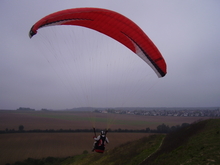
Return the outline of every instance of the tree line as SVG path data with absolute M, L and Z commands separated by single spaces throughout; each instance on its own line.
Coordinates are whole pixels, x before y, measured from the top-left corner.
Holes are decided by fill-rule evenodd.
M 148 127 L 145 129 L 138 129 L 132 130 L 134 129 L 120 129 L 122 128 L 114 129 L 109 129 L 108 132 L 116 132 L 121 133 L 119 132 L 127 133 L 125 132 L 132 133 L 168 133 L 189 125 L 188 123 L 183 123 L 183 124 L 170 127 L 167 125 L 163 123 L 164 124 L 158 125 L 156 129 L 151 129 Z M 0 130 L 0 133 L 63 133 L 86 132 L 94 132 L 94 130 L 93 128 L 89 129 L 53 129 L 47 129 L 43 130 L 39 129 L 29 130 L 25 130 L 23 125 L 19 125 L 18 128 L 18 130 L 12 129 L 10 129 L 6 128 L 5 130 Z M 100 132 L 102 130 L 100 129 L 96 129 L 96 132 Z

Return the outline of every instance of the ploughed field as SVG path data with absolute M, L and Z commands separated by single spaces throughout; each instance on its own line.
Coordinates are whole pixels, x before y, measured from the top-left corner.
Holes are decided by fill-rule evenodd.
M 148 127 L 155 130 L 157 126 L 163 123 L 170 126 L 180 125 L 183 123 L 191 123 L 200 119 L 202 119 L 197 117 L 181 117 L 143 116 L 120 114 L 109 114 L 85 112 L 74 112 L 34 111 L 33 112 L 27 111 L 2 111 L 0 113 L 0 130 L 18 130 L 19 125 L 23 125 L 25 131 L 32 130 L 50 130 L 69 129 L 73 130 L 78 129 L 91 129 L 94 127 L 101 129 L 111 128 L 112 130 L 117 129 L 145 129 Z M 94 133 L 90 132 L 91 133 L 12 133 L 0 134 L 0 164 L 12 163 L 17 161 L 21 161 L 28 158 L 41 158 L 50 156 L 55 157 L 66 157 L 80 154 L 86 150 L 90 152 L 92 148 Z M 126 142 L 139 139 L 144 136 L 148 136 L 151 134 L 145 133 L 115 133 L 109 132 L 107 135 L 111 143 L 105 147 L 107 150 L 112 149 L 117 146 Z M 204 117 L 203 119 L 208 119 Z
M 28 158 L 37 158 L 35 159 L 45 158 L 50 156 L 55 157 L 66 157 L 75 155 L 80 154 L 87 150 L 90 154 L 93 146 L 93 138 L 94 134 L 90 133 L 13 133 L 11 134 L 0 134 L 0 164 L 3 165 L 7 163 L 13 163 L 17 161 L 21 161 Z M 151 134 L 141 133 L 110 133 L 106 136 L 109 138 L 110 142 L 106 147 L 106 151 L 126 142 L 138 139 L 144 136 L 148 136 Z

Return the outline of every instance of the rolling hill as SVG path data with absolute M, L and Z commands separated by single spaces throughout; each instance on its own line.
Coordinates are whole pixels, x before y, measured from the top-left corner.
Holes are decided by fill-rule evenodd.
M 56 164 L 63 165 L 89 165 L 97 164 L 110 165 L 146 165 L 144 164 L 151 165 L 184 165 L 205 164 L 214 165 L 220 164 L 220 119 L 208 119 L 210 120 L 199 121 L 188 126 L 166 135 L 162 134 L 157 134 L 142 138 L 136 141 L 129 142 L 111 150 L 107 150 L 104 154 L 99 154 L 95 153 L 89 154 L 88 151 L 84 151 L 83 154 L 72 157 L 64 158 L 53 158 L 51 157 L 39 160 L 32 159 L 28 159 L 23 162 L 19 162 L 15 163 L 16 165 L 33 164 L 43 164 L 47 165 L 51 164 L 56 165 Z

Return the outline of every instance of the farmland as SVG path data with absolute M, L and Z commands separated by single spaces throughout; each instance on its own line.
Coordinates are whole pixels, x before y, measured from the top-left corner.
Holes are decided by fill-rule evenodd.
M 0 134 L 0 164 L 11 163 L 18 161 L 21 161 L 28 158 L 35 158 L 39 159 L 41 158 L 50 156 L 55 157 L 65 157 L 72 156 L 77 154 L 81 154 L 82 152 L 86 150 L 90 152 L 92 149 L 93 141 L 92 137 L 95 136 L 91 133 L 15 133 L 11 134 Z M 110 141 L 110 144 L 106 146 L 106 149 L 112 149 L 117 146 L 121 144 L 129 141 L 136 140 L 144 136 L 148 136 L 150 134 L 142 133 L 132 133 L 134 134 L 126 133 L 112 133 L 107 135 Z
M 42 129 L 40 130 L 52 129 L 56 130 L 63 129 L 90 129 L 94 126 L 101 129 L 109 128 L 114 129 L 144 129 L 147 127 L 154 129 L 160 124 L 164 123 L 169 126 L 178 125 L 185 123 L 191 123 L 200 119 L 206 119 L 208 118 L 188 117 L 168 117 L 156 116 L 152 117 L 148 116 L 143 116 L 116 114 L 108 114 L 84 112 L 76 112 L 36 111 L 29 112 L 29 111 L 2 111 L 0 113 L 0 130 L 12 129 L 17 130 L 19 125 L 23 125 L 25 130 L 29 130 Z M 9 134 L 0 134 L 0 164 L 11 163 L 31 157 L 32 158 L 41 158 L 50 156 L 57 157 L 66 157 L 81 153 L 86 150 L 90 152 L 93 142 L 92 138 L 95 134 L 91 133 L 11 133 Z M 112 149 L 117 146 L 128 141 L 136 140 L 144 136 L 150 135 L 146 133 L 108 133 L 108 137 L 111 143 L 107 147 L 107 149 Z
M 140 116 L 136 115 L 116 114 L 111 114 L 84 112 L 73 112 L 63 111 L 65 112 L 57 111 L 30 111 L 32 112 L 26 111 L 5 111 L 1 110 L 0 113 L 0 130 L 13 129 L 17 130 L 19 125 L 23 125 L 25 130 L 30 130 L 39 129 L 43 130 L 50 129 L 90 129 L 93 127 L 104 129 L 108 128 L 115 129 L 121 128 L 122 129 L 144 129 L 148 127 L 154 129 L 159 125 L 163 123 L 170 126 L 179 125 L 183 123 L 191 123 L 200 119 L 206 119 L 209 117 L 184 117 L 162 116 Z

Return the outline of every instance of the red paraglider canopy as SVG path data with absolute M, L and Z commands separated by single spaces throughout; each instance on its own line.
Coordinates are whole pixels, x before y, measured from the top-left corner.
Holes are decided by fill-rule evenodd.
M 69 9 L 53 13 L 41 19 L 33 25 L 29 33 L 30 38 L 31 37 L 36 34 L 38 29 L 42 27 L 50 26 L 55 25 L 76 25 L 86 27 L 100 32 L 108 36 L 113 38 L 124 45 L 128 48 L 135 53 L 146 62 L 149 64 L 159 77 L 162 77 L 166 75 L 166 64 L 164 59 L 159 51 L 155 45 L 143 31 L 140 27 L 137 26 L 134 22 L 122 15 L 116 12 L 105 9 L 95 8 L 77 8 L 73 9 Z

